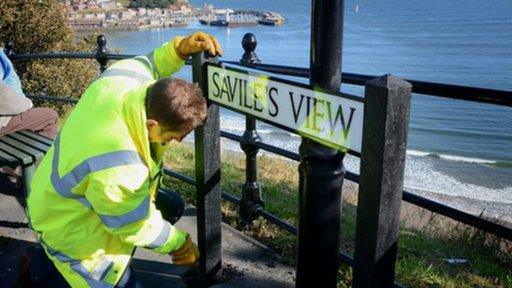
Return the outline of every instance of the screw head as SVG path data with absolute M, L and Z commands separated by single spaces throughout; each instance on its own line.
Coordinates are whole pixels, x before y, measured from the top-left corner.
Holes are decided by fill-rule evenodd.
M 14 54 L 13 49 L 14 45 L 12 41 L 7 41 L 5 44 L 4 50 L 7 56 L 10 56 Z

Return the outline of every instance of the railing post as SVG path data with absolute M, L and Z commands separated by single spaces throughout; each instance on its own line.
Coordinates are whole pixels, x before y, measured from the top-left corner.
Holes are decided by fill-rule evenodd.
M 296 287 L 324 287 L 335 288 L 339 261 L 338 256 L 339 252 L 341 203 L 341 192 L 345 170 L 342 162 L 344 154 L 303 137 L 299 150 L 301 157 L 299 168 L 299 225 Z M 342 32 L 343 26 L 343 9 L 344 1 L 338 0 L 312 0 L 312 11 L 310 61 L 310 84 L 339 92 L 341 81 Z
M 104 72 L 107 68 L 108 59 L 106 55 L 108 51 L 106 47 L 107 41 L 106 37 L 102 34 L 100 34 L 97 38 L 97 44 L 98 46 L 96 52 L 96 59 L 97 61 L 100 65 L 100 73 Z
M 253 220 L 258 216 L 259 211 L 264 210 L 264 204 L 262 200 L 260 185 L 257 179 L 257 159 L 256 157 L 259 149 L 256 144 L 261 141 L 261 137 L 258 134 L 256 128 L 256 121 L 253 117 L 245 116 L 246 128 L 240 143 L 242 149 L 246 155 L 246 181 L 243 186 L 242 191 L 242 195 L 240 203 L 240 215 L 242 228 L 251 225 Z M 248 33 L 244 35 L 242 42 L 242 46 L 245 52 L 240 61 L 241 64 L 249 67 L 255 64 L 261 63 L 254 51 L 257 45 L 256 37 L 252 33 Z
M 197 222 L 198 244 L 200 252 L 200 258 L 199 269 L 209 280 L 221 267 L 221 190 L 220 183 L 221 177 L 220 154 L 220 130 L 219 107 L 212 103 L 208 103 L 208 113 L 206 122 L 195 130 L 195 156 L 196 190 Z M 192 63 L 193 82 L 198 83 L 206 97 L 208 84 L 204 64 L 206 60 L 203 53 L 193 55 Z
M 394 76 L 386 75 L 367 82 L 365 93 L 365 107 L 364 116 L 360 182 L 358 199 L 354 275 L 354 287 L 393 287 L 397 249 L 398 233 L 398 225 L 403 186 L 403 180 L 410 108 L 411 84 Z

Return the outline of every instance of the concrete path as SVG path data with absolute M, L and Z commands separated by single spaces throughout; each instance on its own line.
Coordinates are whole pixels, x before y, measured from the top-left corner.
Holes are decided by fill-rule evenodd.
M 263 288 L 276 287 L 294 287 L 294 277 L 295 273 L 293 267 L 285 266 L 277 262 L 277 256 L 265 246 L 253 239 L 223 223 L 222 228 L 222 246 L 223 268 L 217 275 L 209 287 L 259 287 Z M 27 225 L 27 221 L 19 199 L 0 193 L 0 288 L 13 287 L 18 275 L 18 260 L 24 249 L 37 241 Z M 144 249 L 137 249 L 132 265 L 145 287 L 205 287 L 194 280 L 192 271 L 170 264 L 170 257 L 166 255 L 160 255 Z M 188 230 L 192 235 L 196 235 L 196 225 L 195 210 L 191 207 L 178 223 L 178 227 Z

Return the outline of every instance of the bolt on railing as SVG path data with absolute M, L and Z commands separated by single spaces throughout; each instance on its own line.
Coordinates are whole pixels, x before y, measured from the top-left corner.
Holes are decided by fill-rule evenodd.
M 5 45 L 4 50 L 4 52 L 9 58 L 13 56 L 14 55 L 13 46 L 13 42 L 9 40 L 8 40 Z

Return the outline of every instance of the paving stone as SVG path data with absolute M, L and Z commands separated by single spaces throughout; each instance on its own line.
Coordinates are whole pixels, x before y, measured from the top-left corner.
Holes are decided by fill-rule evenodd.
M 277 255 L 264 245 L 224 223 L 222 229 L 222 247 L 223 267 L 209 285 L 216 288 L 227 287 L 253 287 L 257 288 L 282 287 L 294 287 L 294 268 L 279 264 Z M 36 242 L 34 234 L 27 226 L 27 221 L 22 205 L 15 197 L 0 193 L 0 288 L 13 287 L 18 274 L 18 260 L 24 249 Z M 132 262 L 132 266 L 143 284 L 148 287 L 196 287 L 197 282 L 191 280 L 192 273 L 185 268 L 173 265 L 169 255 L 161 255 L 145 249 L 137 249 Z M 189 208 L 176 226 L 189 232 L 196 241 L 196 223 L 195 212 L 194 208 Z

